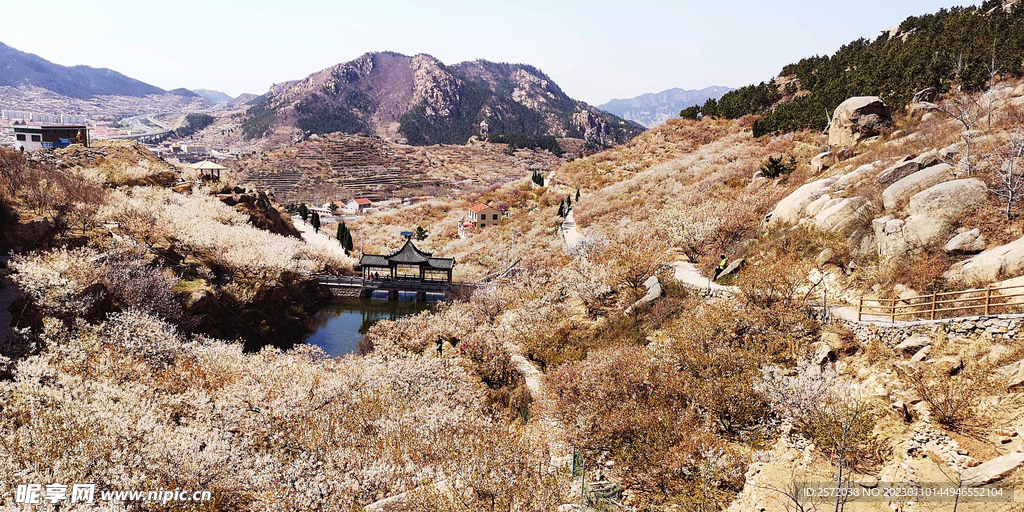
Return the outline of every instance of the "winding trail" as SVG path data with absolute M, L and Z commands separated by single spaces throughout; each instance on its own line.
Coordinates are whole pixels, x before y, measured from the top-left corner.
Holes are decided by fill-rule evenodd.
M 316 232 L 312 226 L 301 219 L 298 215 L 293 215 L 292 219 L 294 226 L 299 230 L 302 237 L 306 242 L 323 248 L 336 254 L 343 259 L 348 259 L 350 258 L 338 242 L 322 232 Z
M 577 228 L 574 218 L 574 212 L 570 210 L 570 211 L 561 224 L 561 232 L 567 246 L 570 250 L 578 246 L 581 241 L 582 237 Z
M 535 426 L 538 430 L 538 438 L 543 440 L 546 446 L 549 457 L 549 463 L 552 470 L 566 467 L 572 463 L 572 448 L 564 441 L 567 437 L 565 432 L 555 415 L 556 406 L 552 397 L 546 392 L 543 373 L 531 362 L 514 347 L 510 347 L 512 360 L 522 375 L 534 401 L 531 407 L 531 413 L 536 420 Z

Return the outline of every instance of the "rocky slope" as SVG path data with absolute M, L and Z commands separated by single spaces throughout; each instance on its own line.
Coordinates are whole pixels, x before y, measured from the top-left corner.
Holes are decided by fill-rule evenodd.
M 671 118 L 678 117 L 681 110 L 692 106 L 703 105 L 709 98 L 718 99 L 734 89 L 721 86 L 713 86 L 698 90 L 687 90 L 679 88 L 670 89 L 657 93 L 647 93 L 630 99 L 613 99 L 599 106 L 600 109 L 649 128 L 659 125 Z
M 276 85 L 248 111 L 244 130 L 249 137 L 267 136 L 285 143 L 306 133 L 327 133 L 338 132 L 367 134 L 416 145 L 443 143 L 465 143 L 471 136 L 502 133 L 580 138 L 604 144 L 620 143 L 641 132 L 642 128 L 569 97 L 547 76 L 529 65 L 496 63 L 480 60 L 448 66 L 430 55 L 409 56 L 388 52 L 366 54 L 354 60 L 325 69 L 300 80 Z

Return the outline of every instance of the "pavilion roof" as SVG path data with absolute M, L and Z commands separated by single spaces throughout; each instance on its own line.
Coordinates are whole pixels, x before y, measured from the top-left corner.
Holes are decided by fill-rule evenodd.
M 227 170 L 227 168 L 215 163 L 208 160 L 204 160 L 204 161 L 191 165 L 192 168 L 198 170 Z
M 433 257 L 432 253 L 420 250 L 409 239 L 399 250 L 387 255 L 363 254 L 360 259 L 360 266 L 381 267 L 389 267 L 393 265 L 414 265 L 427 266 L 435 269 L 446 270 L 453 269 L 455 262 L 454 258 L 443 258 Z

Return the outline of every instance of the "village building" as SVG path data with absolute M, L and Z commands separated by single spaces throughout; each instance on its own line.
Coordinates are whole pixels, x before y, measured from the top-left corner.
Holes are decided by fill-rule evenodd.
M 85 125 L 42 125 L 18 125 L 13 127 L 15 141 L 13 146 L 14 150 L 27 151 L 32 151 L 40 149 L 50 149 L 67 147 L 73 144 L 79 144 L 89 147 L 89 128 Z
M 355 214 L 363 212 L 373 207 L 371 200 L 364 198 L 356 198 L 348 202 L 342 210 L 346 213 Z
M 321 218 L 321 222 L 328 220 L 333 220 L 333 213 L 329 207 L 329 206 L 320 207 L 318 206 L 308 206 L 307 209 L 311 214 L 315 212 Z
M 470 207 L 467 217 L 467 222 L 478 229 L 499 224 L 501 223 L 502 216 L 501 212 L 494 208 L 484 204 L 478 204 Z

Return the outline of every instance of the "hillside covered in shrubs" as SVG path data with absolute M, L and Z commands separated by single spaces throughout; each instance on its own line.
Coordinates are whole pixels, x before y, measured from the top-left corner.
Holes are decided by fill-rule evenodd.
M 1010 502 L 801 502 L 798 481 L 869 490 L 895 483 L 937 483 L 955 489 L 1024 484 L 1024 344 L 1021 299 L 998 290 L 1024 285 L 1024 84 L 1009 70 L 980 87 L 965 71 L 929 98 L 913 98 L 918 83 L 892 82 L 890 93 L 845 104 L 827 136 L 799 125 L 763 133 L 756 126 L 774 114 L 758 111 L 669 121 L 622 144 L 508 181 L 382 206 L 345 221 L 366 253 L 386 253 L 404 241 L 397 234 L 415 225 L 420 249 L 456 259 L 455 280 L 476 283 L 470 292 L 419 314 L 373 324 L 356 354 L 334 359 L 315 347 L 292 343 L 318 300 L 316 274 L 355 274 L 354 259 L 294 236 L 268 194 L 236 187 L 233 171 L 217 184 L 206 183 L 129 142 L 27 155 L 0 150 L 0 244 L 10 255 L 1 284 L 16 288 L 16 328 L 0 344 L 0 471 L 0 502 L 11 506 L 17 482 L 93 482 L 103 489 L 155 487 L 209 490 L 215 500 L 194 506 L 200 510 L 625 511 L 955 510 L 1014 512 Z M 499 224 L 480 229 L 458 225 L 477 202 L 508 212 Z M 865 302 L 910 305 L 929 300 L 931 308 L 883 317 L 857 307 Z M 907 44 L 929 33 L 927 17 L 904 26 Z M 550 146 L 551 138 L 506 136 L 509 145 Z M 974 21 L 1016 18 L 987 4 Z M 953 10 L 933 18 L 966 23 Z M 984 318 L 943 320 L 964 311 Z M 898 35 L 873 51 L 905 42 Z M 984 61 L 978 52 L 964 68 Z
M 891 106 L 898 109 L 909 104 L 916 93 L 930 87 L 945 93 L 955 86 L 974 88 L 987 86 L 995 74 L 1020 77 L 1024 71 L 1024 11 L 1002 0 L 988 0 L 980 6 L 956 7 L 941 10 L 934 14 L 910 17 L 893 30 L 887 31 L 873 39 L 863 38 L 845 45 L 832 55 L 810 57 L 784 67 L 777 78 L 769 82 L 744 87 L 726 94 L 718 101 L 710 100 L 701 107 L 689 109 L 681 114 L 692 118 L 699 114 L 737 119 L 745 115 L 762 115 L 755 127 L 755 134 L 804 129 L 823 129 L 828 121 L 827 117 L 842 101 L 855 96 L 880 96 Z

